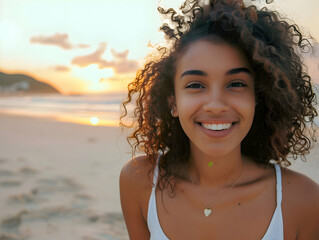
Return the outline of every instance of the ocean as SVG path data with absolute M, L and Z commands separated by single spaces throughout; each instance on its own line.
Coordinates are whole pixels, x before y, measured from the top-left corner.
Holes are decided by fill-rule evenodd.
M 0 97 L 0 113 L 19 115 L 37 117 L 42 117 L 51 118 L 60 121 L 73 122 L 81 124 L 109 126 L 118 126 L 120 114 L 120 105 L 125 97 L 125 94 L 99 94 L 77 95 L 66 95 L 50 94 L 48 95 L 39 95 L 17 96 Z

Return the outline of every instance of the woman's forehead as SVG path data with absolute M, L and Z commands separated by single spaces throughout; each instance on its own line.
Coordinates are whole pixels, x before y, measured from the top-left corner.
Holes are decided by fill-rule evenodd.
M 251 68 L 246 58 L 241 49 L 233 45 L 225 43 L 219 43 L 213 42 L 206 40 L 197 40 L 189 45 L 181 54 L 177 62 L 176 72 L 195 69 L 200 69 L 200 70 L 213 68 L 212 70 L 215 68 L 228 70 L 232 68 L 245 67 L 249 69 Z

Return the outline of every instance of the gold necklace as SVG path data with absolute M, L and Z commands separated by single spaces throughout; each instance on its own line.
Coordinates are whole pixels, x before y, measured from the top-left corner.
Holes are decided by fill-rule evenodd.
M 237 178 L 233 184 L 228 188 L 225 189 L 218 194 L 214 201 L 209 204 L 205 204 L 207 203 L 202 199 L 201 195 L 196 187 L 196 186 L 190 173 L 189 171 L 189 176 L 191 181 L 194 186 L 195 190 L 198 194 L 197 195 L 198 197 L 205 206 L 204 210 L 204 215 L 207 217 L 211 215 L 212 211 L 211 207 L 214 205 L 217 200 L 221 197 L 223 193 L 227 192 L 233 188 L 243 174 L 246 168 L 246 166 L 245 164 L 241 173 Z

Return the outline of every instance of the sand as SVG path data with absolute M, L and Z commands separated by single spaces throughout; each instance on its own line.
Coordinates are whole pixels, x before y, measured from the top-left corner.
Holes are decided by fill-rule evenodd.
M 30 239 L 34 240 L 53 239 L 66 239 L 70 240 L 77 239 L 110 239 L 119 240 L 128 238 L 122 216 L 119 197 L 118 180 L 120 170 L 124 163 L 130 158 L 129 149 L 124 137 L 119 128 L 111 127 L 88 126 L 54 121 L 49 119 L 4 115 L 0 115 L 0 193 L 0 240 L 9 239 Z
M 36 118 L 8 115 L 0 115 L 0 213 L 0 240 L 9 239 L 24 239 L 41 240 L 45 239 L 92 240 L 108 239 L 113 240 L 128 239 L 121 211 L 119 196 L 118 179 L 121 168 L 131 156 L 129 147 L 120 128 L 91 126 L 60 122 L 43 118 Z M 319 147 L 317 144 L 307 159 L 307 163 L 300 162 L 293 164 L 292 168 L 307 175 L 319 183 Z

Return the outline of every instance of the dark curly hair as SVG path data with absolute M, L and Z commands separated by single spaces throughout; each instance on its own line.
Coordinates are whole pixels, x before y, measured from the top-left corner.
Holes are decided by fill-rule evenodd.
M 185 49 L 196 40 L 203 39 L 227 43 L 239 47 L 244 53 L 255 73 L 255 93 L 257 101 L 253 123 L 249 132 L 241 144 L 242 153 L 258 163 L 267 165 L 271 159 L 282 165 L 291 165 L 287 158 L 289 154 L 295 159 L 300 156 L 304 159 L 311 146 L 311 140 L 315 140 L 315 128 L 314 119 L 317 115 L 315 107 L 316 97 L 313 92 L 310 77 L 306 72 L 299 54 L 311 50 L 311 43 L 302 36 L 297 25 L 289 24 L 287 20 L 282 19 L 277 12 L 271 11 L 266 8 L 258 9 L 253 5 L 246 7 L 241 1 L 229 0 L 211 0 L 206 5 L 197 0 L 186 0 L 178 12 L 171 8 L 166 10 L 159 7 L 159 12 L 170 19 L 170 24 L 165 24 L 160 28 L 165 34 L 170 45 L 165 47 L 157 47 L 158 55 L 147 62 L 142 70 L 137 73 L 135 80 L 128 85 L 128 99 L 123 103 L 124 111 L 120 120 L 128 116 L 128 104 L 136 100 L 136 106 L 133 114 L 134 120 L 133 124 L 134 132 L 128 138 L 134 153 L 138 150 L 145 152 L 154 166 L 159 153 L 163 154 L 159 166 L 161 174 L 160 181 L 163 188 L 171 184 L 171 180 L 179 176 L 179 170 L 187 165 L 190 152 L 189 141 L 180 124 L 179 119 L 171 116 L 169 97 L 174 95 L 174 77 L 178 59 Z M 121 126 L 127 126 L 122 121 Z

